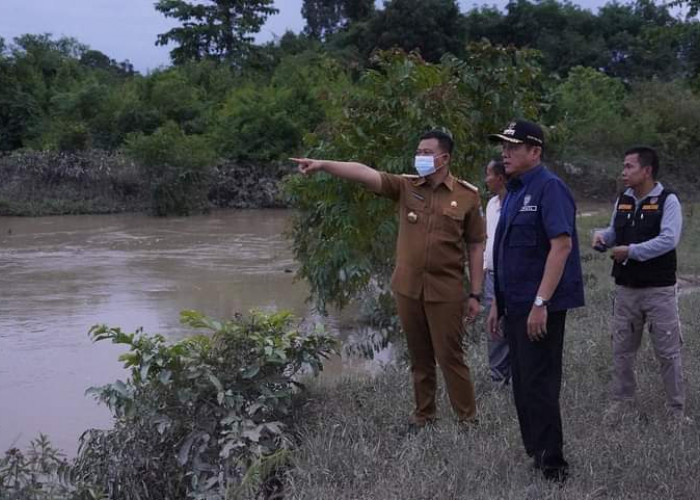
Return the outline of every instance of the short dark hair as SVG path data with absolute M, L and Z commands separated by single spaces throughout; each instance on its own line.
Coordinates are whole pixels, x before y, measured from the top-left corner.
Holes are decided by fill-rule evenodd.
M 453 151 L 454 147 L 454 141 L 451 136 L 447 133 L 443 131 L 434 129 L 427 132 L 421 135 L 420 140 L 436 139 L 441 149 L 445 151 L 451 155 Z
M 652 178 L 656 180 L 659 170 L 659 158 L 656 150 L 648 146 L 636 146 L 627 150 L 624 154 L 625 157 L 629 155 L 635 154 L 637 155 L 640 166 L 645 167 L 651 167 L 652 171 Z
M 486 171 L 490 165 L 494 174 L 506 177 L 506 173 L 504 164 L 501 158 L 494 157 L 489 162 L 486 167 Z

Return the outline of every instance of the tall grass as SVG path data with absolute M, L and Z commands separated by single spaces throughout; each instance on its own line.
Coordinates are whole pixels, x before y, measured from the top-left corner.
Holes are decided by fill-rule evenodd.
M 565 344 L 562 407 L 565 437 L 565 453 L 571 465 L 572 477 L 563 487 L 549 484 L 532 472 L 521 443 L 510 389 L 491 386 L 488 374 L 485 337 L 469 334 L 468 358 L 477 390 L 480 425 L 467 433 L 457 430 L 442 384 L 439 399 L 439 420 L 435 427 L 410 436 L 403 431 L 413 404 L 408 370 L 403 367 L 388 368 L 373 378 L 349 378 L 334 386 L 316 384 L 300 425 L 300 445 L 287 478 L 287 498 L 348 500 L 507 499 L 696 499 L 700 494 L 700 400 L 697 389 L 700 379 L 700 338 L 700 292 L 687 288 L 679 298 L 685 341 L 683 355 L 688 413 L 696 422 L 679 426 L 668 420 L 664 407 L 664 395 L 658 368 L 647 335 L 638 357 L 638 406 L 613 427 L 603 422 L 603 413 L 608 402 L 611 356 L 609 323 L 613 288 L 609 258 L 587 248 L 590 228 L 604 225 L 609 218 L 607 207 L 599 215 L 578 220 L 588 305 L 569 314 Z M 697 275 L 700 260 L 696 250 L 700 241 L 700 222 L 692 207 L 686 207 L 686 224 L 680 252 L 680 275 Z

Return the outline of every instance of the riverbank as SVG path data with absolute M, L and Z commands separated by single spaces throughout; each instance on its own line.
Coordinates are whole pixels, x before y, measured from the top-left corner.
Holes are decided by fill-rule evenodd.
M 122 153 L 97 150 L 88 150 L 75 153 L 27 151 L 0 155 L 0 216 L 28 216 L 126 213 L 144 213 L 151 209 L 151 191 L 145 174 L 134 161 Z M 281 180 L 294 171 L 294 166 L 284 162 L 264 164 L 222 161 L 208 169 L 208 203 L 210 209 L 223 208 L 249 209 L 262 208 L 289 208 L 281 194 Z M 578 200 L 611 202 L 620 189 L 617 179 L 619 171 L 618 158 L 607 161 L 589 159 L 572 162 L 551 162 L 551 168 L 570 184 Z M 662 182 L 679 192 L 684 201 L 697 198 L 697 187 L 672 176 L 661 177 Z M 481 179 L 471 179 L 479 185 Z
M 688 413 L 696 423 L 677 427 L 667 419 L 658 367 L 647 336 L 638 357 L 639 411 L 628 415 L 615 427 L 602 422 L 610 376 L 610 336 L 608 326 L 613 287 L 609 275 L 610 259 L 587 248 L 587 231 L 605 222 L 607 213 L 578 219 L 586 286 L 587 307 L 569 313 L 565 351 L 562 403 L 567 458 L 571 462 L 572 476 L 564 487 L 552 486 L 533 474 L 521 443 L 510 389 L 491 385 L 486 366 L 486 344 L 477 326 L 467 348 L 478 399 L 480 425 L 466 434 L 457 430 L 441 380 L 438 425 L 411 437 L 403 432 L 413 404 L 408 369 L 389 369 L 374 378 L 348 379 L 336 386 L 315 385 L 299 425 L 300 445 L 287 478 L 287 499 L 383 500 L 532 499 L 697 499 L 700 457 L 700 395 L 696 389 L 700 381 L 700 316 L 700 295 L 695 284 L 700 266 L 700 256 L 693 250 L 700 241 L 700 224 L 691 207 L 686 207 L 685 234 L 679 257 L 681 276 L 680 311 L 685 335 L 684 366 L 688 392 Z
M 151 193 L 144 174 L 135 162 L 122 153 L 97 150 L 71 153 L 24 151 L 0 156 L 0 215 L 33 216 L 79 214 L 101 214 L 148 211 L 151 203 Z M 282 163 L 263 165 L 223 161 L 210 168 L 208 198 L 210 208 L 282 208 L 286 206 L 280 195 L 280 180 L 289 173 L 291 167 Z

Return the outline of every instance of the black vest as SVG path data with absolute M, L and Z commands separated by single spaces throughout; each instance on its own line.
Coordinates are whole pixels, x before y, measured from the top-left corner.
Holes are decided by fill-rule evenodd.
M 615 212 L 614 226 L 616 237 L 616 245 L 627 245 L 645 242 L 652 239 L 660 234 L 664 203 L 669 194 L 676 194 L 664 189 L 660 195 L 646 197 L 637 211 L 634 198 L 623 194 L 619 198 Z M 676 271 L 677 263 L 676 250 L 674 249 L 666 253 L 644 262 L 628 259 L 625 265 L 616 262 L 613 266 L 612 274 L 617 285 L 638 288 L 671 286 L 676 284 Z

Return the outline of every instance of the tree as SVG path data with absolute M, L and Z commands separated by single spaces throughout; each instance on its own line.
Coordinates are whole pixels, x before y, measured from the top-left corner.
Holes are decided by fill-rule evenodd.
M 685 7 L 688 9 L 686 15 L 688 19 L 690 19 L 696 16 L 700 13 L 700 0 L 674 0 L 669 3 L 669 7 Z
M 624 85 L 621 80 L 606 75 L 597 69 L 580 67 L 572 68 L 567 77 L 553 93 L 555 108 L 558 114 L 556 120 L 561 133 L 566 135 L 558 152 L 561 156 L 565 152 L 573 155 L 580 153 L 590 157 L 592 151 L 603 151 L 605 155 L 614 156 L 624 146 L 619 139 L 623 134 L 609 132 L 613 130 L 619 131 L 629 127 L 624 124 L 627 118 L 623 117 L 626 94 Z
M 694 59 L 698 43 L 695 31 L 698 23 L 688 22 L 684 23 L 674 18 L 665 5 L 656 4 L 651 0 L 638 0 L 628 3 L 609 2 L 596 14 L 565 1 L 555 0 L 543 0 L 536 2 L 528 0 L 513 0 L 506 6 L 507 13 L 501 14 L 498 10 L 486 8 L 472 10 L 465 15 L 468 39 L 474 41 L 486 38 L 497 44 L 533 48 L 542 51 L 545 69 L 565 77 L 573 67 L 584 66 L 603 70 L 610 75 L 634 80 L 655 77 L 666 79 L 695 74 L 697 65 Z
M 80 58 L 80 64 L 91 69 L 99 70 L 117 75 L 121 75 L 130 76 L 134 74 L 134 69 L 132 64 L 127 60 L 120 63 L 110 58 L 105 54 L 99 51 L 90 49 L 85 52 Z
M 302 8 L 302 14 L 307 23 L 304 31 L 310 36 L 317 39 L 324 39 L 341 29 L 347 27 L 353 23 L 368 19 L 375 11 L 373 0 L 304 0 Z
M 692 72 L 693 63 L 688 56 L 693 54 L 693 45 L 697 45 L 697 40 L 693 40 L 692 25 L 697 23 L 683 23 L 673 17 L 665 5 L 658 5 L 650 0 L 639 0 L 629 5 L 609 4 L 600 9 L 598 28 L 605 40 L 607 56 L 607 61 L 604 67 L 606 73 L 631 80 L 638 80 L 650 78 L 672 79 Z
M 379 12 L 370 20 L 369 35 L 364 48 L 367 54 L 376 48 L 383 49 L 400 48 L 407 52 L 418 49 L 425 60 L 431 62 L 439 62 L 444 53 L 451 53 L 455 55 L 462 55 L 464 51 L 465 39 L 464 23 L 456 0 L 392 0 L 385 4 L 385 9 Z
M 251 48 L 253 39 L 250 35 L 259 32 L 268 17 L 278 12 L 273 6 L 275 0 L 204 0 L 200 1 L 174 0 L 157 0 L 155 7 L 167 17 L 174 18 L 183 23 L 181 27 L 174 28 L 165 33 L 158 35 L 156 45 L 164 45 L 173 42 L 179 45 L 170 52 L 173 63 L 180 64 L 193 60 L 212 59 L 226 62 L 232 65 L 238 65 L 244 60 Z

